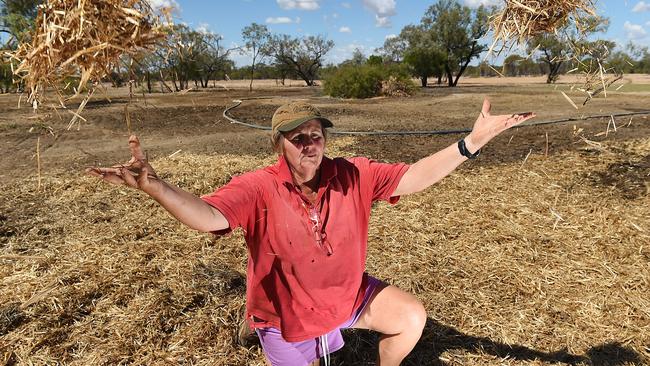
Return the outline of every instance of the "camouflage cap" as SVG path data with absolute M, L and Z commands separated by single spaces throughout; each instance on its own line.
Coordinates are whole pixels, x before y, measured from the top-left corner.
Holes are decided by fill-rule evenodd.
M 274 135 L 279 132 L 288 132 L 300 126 L 301 124 L 314 119 L 321 121 L 323 128 L 333 127 L 332 121 L 322 116 L 319 110 L 312 105 L 303 101 L 293 101 L 279 107 L 275 112 L 272 118 L 272 131 Z

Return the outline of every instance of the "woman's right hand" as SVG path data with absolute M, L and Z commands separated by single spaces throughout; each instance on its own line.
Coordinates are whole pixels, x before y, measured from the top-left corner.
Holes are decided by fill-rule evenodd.
M 85 170 L 90 175 L 98 177 L 110 183 L 118 185 L 126 185 L 133 188 L 139 189 L 150 195 L 153 195 L 162 188 L 162 181 L 159 179 L 154 170 L 148 162 L 147 157 L 143 154 L 138 137 L 132 134 L 129 139 L 129 146 L 132 157 L 127 163 L 115 165 L 111 167 L 90 167 Z

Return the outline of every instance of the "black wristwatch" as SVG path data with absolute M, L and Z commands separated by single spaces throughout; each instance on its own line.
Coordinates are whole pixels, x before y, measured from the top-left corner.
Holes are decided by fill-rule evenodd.
M 480 149 L 478 150 L 474 153 L 473 154 L 469 152 L 466 146 L 464 139 L 462 139 L 458 141 L 458 147 L 460 154 L 468 158 L 469 159 L 473 159 L 480 155 Z

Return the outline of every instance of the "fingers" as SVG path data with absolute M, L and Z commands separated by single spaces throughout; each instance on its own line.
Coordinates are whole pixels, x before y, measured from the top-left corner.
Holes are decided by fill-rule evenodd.
M 482 107 L 481 114 L 483 117 L 487 117 L 490 115 L 491 105 L 491 104 L 487 97 L 484 99 Z
M 118 170 L 114 168 L 104 168 L 90 167 L 85 170 L 86 173 L 92 176 L 98 177 L 112 184 L 121 185 L 125 184 L 125 182 Z
M 536 116 L 534 112 L 525 112 L 521 113 L 517 113 L 513 115 L 516 116 L 521 116 L 525 118 L 528 118 L 532 116 Z
M 135 161 L 139 160 L 143 161 L 146 160 L 146 156 L 142 153 L 140 142 L 137 136 L 135 135 L 131 135 L 129 139 L 129 147 L 131 151 L 132 158 L 136 160 Z
M 89 167 L 85 169 L 85 173 L 96 177 L 101 177 L 103 176 L 99 170 L 98 168 L 93 167 Z
M 504 125 L 505 129 L 518 125 L 522 123 L 535 117 L 537 116 L 534 113 L 530 112 L 525 112 L 527 113 L 518 114 L 514 114 L 510 116 L 501 116 L 504 121 Z
M 120 174 L 126 185 L 133 188 L 139 188 L 138 183 L 136 180 L 134 173 L 130 171 L 126 168 L 121 168 L 120 170 Z
M 86 169 L 86 172 L 92 175 L 97 176 L 102 176 L 106 174 L 120 174 L 120 167 L 118 166 L 116 167 L 105 168 L 101 167 L 91 167 Z
M 150 174 L 149 170 L 147 166 L 143 166 L 141 172 L 141 173 L 138 177 L 138 182 L 141 187 L 147 187 L 145 186 L 149 184 L 149 174 Z

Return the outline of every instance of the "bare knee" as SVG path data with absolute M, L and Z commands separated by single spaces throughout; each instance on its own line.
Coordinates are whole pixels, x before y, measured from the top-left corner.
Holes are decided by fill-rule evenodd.
M 425 309 L 421 302 L 415 299 L 404 306 L 403 318 L 404 324 L 403 331 L 421 334 L 423 330 L 426 323 L 427 318 L 427 314 Z
M 414 297 L 400 306 L 400 314 L 399 318 L 400 326 L 400 333 L 422 334 L 422 331 L 427 320 L 427 313 L 420 301 Z

